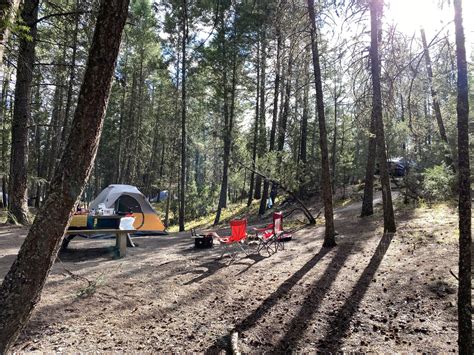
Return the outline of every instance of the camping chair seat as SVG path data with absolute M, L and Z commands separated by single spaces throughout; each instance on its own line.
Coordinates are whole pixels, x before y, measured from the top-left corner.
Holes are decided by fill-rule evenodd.
M 266 226 L 268 227 L 262 228 L 254 228 L 254 230 L 256 233 L 258 238 L 261 239 L 267 239 L 273 236 L 274 232 L 273 231 L 273 226 L 274 225 L 270 224 Z
M 247 250 L 243 247 L 243 243 L 247 237 L 247 222 L 246 218 L 241 220 L 234 220 L 230 221 L 231 235 L 222 237 L 217 235 L 217 233 L 213 233 L 216 237 L 219 242 L 223 245 L 224 249 L 220 257 L 223 258 L 225 254 L 229 254 L 232 261 L 234 260 L 237 255 L 238 251 L 243 251 L 247 256 Z
M 256 236 L 259 240 L 260 241 L 257 247 L 257 253 L 264 249 L 266 250 L 269 256 L 275 252 L 276 252 L 274 234 L 273 229 L 273 225 L 267 225 L 267 227 L 263 228 L 254 228 L 254 230 L 256 234 Z

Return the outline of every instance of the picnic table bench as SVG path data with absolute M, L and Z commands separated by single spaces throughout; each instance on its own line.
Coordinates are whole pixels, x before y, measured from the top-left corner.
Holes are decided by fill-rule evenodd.
M 70 241 L 77 235 L 86 235 L 103 234 L 114 234 L 116 237 L 116 254 L 119 259 L 126 256 L 127 245 L 131 247 L 135 247 L 135 246 L 130 237 L 130 233 L 135 233 L 138 231 L 135 229 L 130 230 L 112 229 L 68 229 L 65 233 L 65 235 L 62 246 L 63 249 L 66 249 Z

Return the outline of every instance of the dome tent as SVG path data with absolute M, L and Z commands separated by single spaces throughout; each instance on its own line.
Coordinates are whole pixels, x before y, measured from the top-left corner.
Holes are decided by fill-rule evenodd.
M 104 189 L 90 204 L 89 209 L 93 209 L 97 210 L 99 204 L 104 204 L 106 208 L 112 208 L 119 213 L 132 213 L 135 219 L 134 228 L 139 232 L 164 232 L 165 228 L 156 212 L 151 205 L 137 187 L 129 185 L 125 185 L 113 184 Z M 81 227 L 84 223 L 78 216 L 74 216 L 70 227 Z

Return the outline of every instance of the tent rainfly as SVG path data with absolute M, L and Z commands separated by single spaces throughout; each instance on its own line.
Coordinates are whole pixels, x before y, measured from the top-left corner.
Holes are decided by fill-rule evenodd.
M 164 232 L 165 228 L 156 212 L 141 192 L 135 186 L 114 184 L 104 189 L 91 203 L 89 207 L 90 210 L 98 208 L 99 204 L 104 204 L 106 208 L 112 208 L 118 213 L 132 213 L 135 220 L 134 227 L 138 232 L 142 231 L 153 232 Z M 75 228 L 82 228 L 87 225 L 87 216 L 83 215 L 75 215 L 72 220 L 70 227 Z

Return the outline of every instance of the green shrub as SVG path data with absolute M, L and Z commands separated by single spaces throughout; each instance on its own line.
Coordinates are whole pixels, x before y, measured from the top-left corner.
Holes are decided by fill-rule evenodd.
M 453 195 L 454 191 L 455 181 L 455 175 L 450 168 L 449 168 L 444 164 L 434 166 L 425 170 L 423 174 L 423 197 L 429 202 L 445 200 Z

